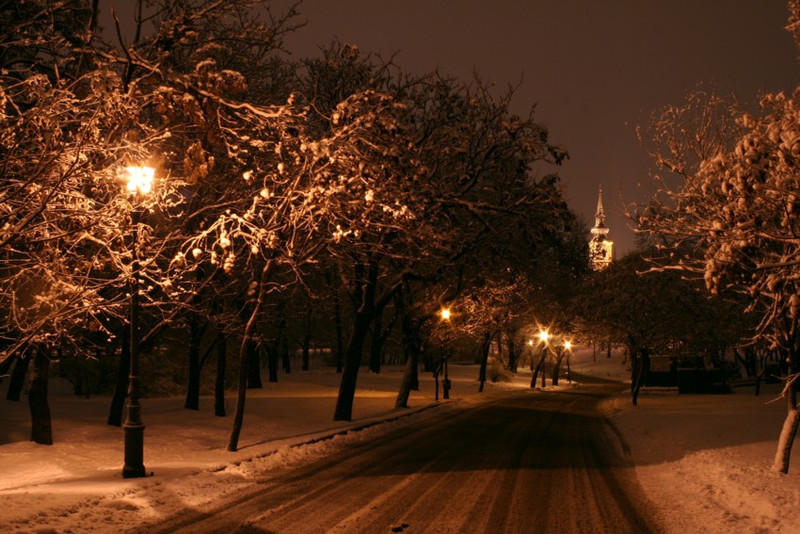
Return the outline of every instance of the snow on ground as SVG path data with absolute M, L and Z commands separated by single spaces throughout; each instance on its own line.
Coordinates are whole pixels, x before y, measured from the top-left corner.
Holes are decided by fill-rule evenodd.
M 5 401 L 6 380 L 0 387 L 0 532 L 110 532 L 155 523 L 186 507 L 202 509 L 212 502 L 234 497 L 265 471 L 322 456 L 347 444 L 428 417 L 459 404 L 482 402 L 512 389 L 527 389 L 531 375 L 523 371 L 512 384 L 488 385 L 486 393 L 477 394 L 476 365 L 450 365 L 453 401 L 436 404 L 430 375 L 421 375 L 421 390 L 412 394 L 409 411 L 392 409 L 402 369 L 391 367 L 376 375 L 361 371 L 353 423 L 331 422 L 338 386 L 338 375 L 327 369 L 281 375 L 279 384 L 265 383 L 265 390 L 249 390 L 239 452 L 225 451 L 231 418 L 213 417 L 213 399 L 204 396 L 199 412 L 184 410 L 182 398 L 142 399 L 142 417 L 145 424 L 145 467 L 155 476 L 126 480 L 121 477 L 123 430 L 105 425 L 108 397 L 77 398 L 66 385 L 53 380 L 51 392 L 55 445 L 41 446 L 29 442 L 28 403 Z M 637 407 L 631 406 L 625 383 L 629 372 L 620 358 L 593 357 L 589 350 L 574 355 L 572 370 L 620 382 L 620 394 L 604 405 L 622 448 L 629 455 L 643 489 L 656 508 L 666 532 L 797 532 L 800 516 L 800 462 L 796 454 L 788 477 L 769 472 L 785 410 L 784 402 L 765 404 L 779 393 L 774 385 L 757 397 L 746 387 L 731 395 L 684 395 L 644 392 Z M 232 415 L 234 396 L 229 392 L 228 411 Z M 332 440 L 316 440 L 336 433 Z

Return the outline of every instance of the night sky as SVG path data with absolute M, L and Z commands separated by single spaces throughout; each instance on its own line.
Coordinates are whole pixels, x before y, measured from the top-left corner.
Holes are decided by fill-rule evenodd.
M 721 92 L 734 92 L 741 102 L 754 102 L 760 92 L 791 91 L 800 81 L 796 47 L 785 27 L 788 11 L 783 0 L 305 0 L 299 10 L 308 24 L 287 40 L 287 47 L 298 57 L 316 54 L 318 47 L 336 38 L 384 56 L 399 52 L 394 61 L 410 72 L 422 73 L 434 70 L 468 80 L 474 70 L 501 90 L 520 82 L 511 110 L 524 116 L 536 104 L 536 119 L 549 127 L 552 141 L 568 149 L 571 159 L 559 170 L 570 207 L 593 225 L 598 186 L 602 185 L 611 239 L 617 243 L 618 256 L 632 249 L 635 240 L 622 215 L 623 202 L 646 200 L 650 192 L 651 165 L 635 137 L 635 126 L 645 122 L 653 109 L 681 102 L 686 92 L 704 81 Z

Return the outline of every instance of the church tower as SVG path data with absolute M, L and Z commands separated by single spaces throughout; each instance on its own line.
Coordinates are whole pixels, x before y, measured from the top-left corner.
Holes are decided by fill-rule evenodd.
M 595 217 L 595 225 L 591 230 L 592 237 L 589 242 L 589 258 L 590 264 L 593 270 L 598 271 L 602 270 L 609 266 L 613 259 L 613 242 L 608 239 L 609 228 L 605 225 L 605 217 L 602 199 L 602 186 L 599 187 L 597 209 Z

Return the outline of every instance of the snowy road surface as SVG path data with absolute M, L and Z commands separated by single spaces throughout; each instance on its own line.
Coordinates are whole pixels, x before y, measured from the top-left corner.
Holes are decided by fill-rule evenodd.
M 188 510 L 159 524 L 163 532 L 285 532 L 294 534 L 328 532 L 415 532 L 491 533 L 512 532 L 642 532 L 658 531 L 630 467 L 624 463 L 600 413 L 597 402 L 619 386 L 586 385 L 573 390 L 544 395 L 527 392 L 467 409 L 455 407 L 436 419 L 424 421 L 360 443 L 315 462 L 268 474 L 231 502 L 220 503 L 216 509 Z

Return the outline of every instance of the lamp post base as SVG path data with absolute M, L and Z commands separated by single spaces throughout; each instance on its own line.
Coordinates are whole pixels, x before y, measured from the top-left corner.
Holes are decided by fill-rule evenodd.
M 137 478 L 146 476 L 146 471 L 143 462 L 143 437 L 144 425 L 140 424 L 132 424 L 127 422 L 123 424 L 124 436 L 124 464 L 122 472 L 123 478 Z

